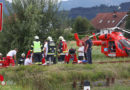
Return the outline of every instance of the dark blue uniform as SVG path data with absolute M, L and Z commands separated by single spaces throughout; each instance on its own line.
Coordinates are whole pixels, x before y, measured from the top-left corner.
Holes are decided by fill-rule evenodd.
M 85 42 L 87 47 L 88 44 L 89 46 L 87 50 L 87 53 L 84 54 L 86 54 L 85 57 L 87 61 L 88 59 L 88 63 L 91 64 L 92 64 L 92 42 L 90 38 L 89 40 L 88 40 Z

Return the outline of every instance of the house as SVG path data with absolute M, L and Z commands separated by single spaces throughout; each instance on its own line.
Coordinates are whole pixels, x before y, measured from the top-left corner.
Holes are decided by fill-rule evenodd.
M 112 28 L 116 27 L 125 28 L 126 22 L 126 17 L 128 16 L 127 13 L 128 12 L 112 12 L 108 13 L 101 13 L 97 14 L 97 16 L 93 19 L 91 21 L 92 26 L 93 25 L 96 30 L 100 30 L 100 34 L 104 34 L 112 32 L 106 29 L 108 28 Z

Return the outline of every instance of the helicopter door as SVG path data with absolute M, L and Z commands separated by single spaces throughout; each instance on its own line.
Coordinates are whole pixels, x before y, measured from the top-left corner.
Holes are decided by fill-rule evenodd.
M 115 41 L 109 41 L 109 51 L 111 52 L 115 52 L 116 54 L 116 50 Z

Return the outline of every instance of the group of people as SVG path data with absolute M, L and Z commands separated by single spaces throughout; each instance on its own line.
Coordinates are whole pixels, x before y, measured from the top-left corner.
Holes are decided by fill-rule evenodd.
M 34 63 L 35 64 L 42 65 L 51 64 L 55 64 L 57 63 L 57 59 L 58 59 L 58 63 L 69 63 L 69 60 L 73 58 L 73 63 L 78 63 L 79 59 L 80 61 L 84 60 L 88 60 L 88 63 L 91 64 L 92 64 L 91 50 L 92 44 L 92 43 L 88 36 L 87 35 L 87 39 L 84 43 L 80 43 L 80 45 L 78 51 L 78 58 L 77 60 L 76 50 L 72 48 L 68 50 L 67 44 L 65 39 L 61 36 L 59 37 L 59 41 L 57 45 L 53 40 L 52 37 L 49 36 L 47 39 L 47 40 L 44 41 L 44 45 L 43 46 L 38 36 L 35 36 L 34 39 L 35 39 L 32 44 L 31 47 L 31 48 L 28 52 L 25 58 L 25 53 L 23 53 L 22 52 L 21 57 L 18 62 L 18 65 L 30 65 Z M 9 64 L 12 64 L 12 66 L 15 66 L 16 60 L 16 54 L 18 51 L 18 50 L 16 47 L 15 49 L 8 52 L 6 58 L 6 66 L 9 66 Z M 0 60 L 3 60 L 2 55 L 0 52 Z
M 67 44 L 65 40 L 62 36 L 59 37 L 59 41 L 57 46 L 56 44 L 52 38 L 52 37 L 49 36 L 47 39 L 47 40 L 44 41 L 44 45 L 42 45 L 40 41 L 38 36 L 35 36 L 35 40 L 34 40 L 32 45 L 31 46 L 31 53 L 33 53 L 33 60 L 35 63 L 36 64 L 55 64 L 58 62 L 56 61 L 57 57 L 56 57 L 58 54 L 58 61 L 61 63 L 65 62 L 64 61 L 65 55 L 66 55 L 68 51 Z M 46 59 L 46 63 L 45 61 Z

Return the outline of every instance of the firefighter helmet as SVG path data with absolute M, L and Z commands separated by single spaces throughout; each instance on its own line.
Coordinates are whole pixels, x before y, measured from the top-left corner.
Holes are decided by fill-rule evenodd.
M 64 37 L 62 35 L 61 37 L 60 35 L 59 40 L 65 41 Z
M 49 41 L 53 41 L 51 36 L 50 36 L 46 39 Z
M 40 38 L 37 36 L 34 37 L 36 40 Z
M 25 56 L 25 53 L 22 53 L 21 56 Z

